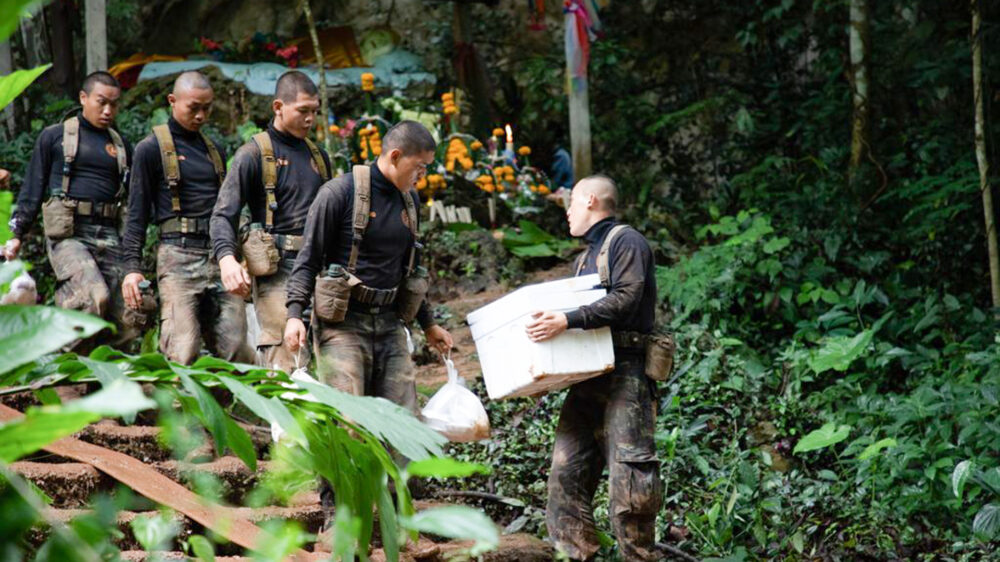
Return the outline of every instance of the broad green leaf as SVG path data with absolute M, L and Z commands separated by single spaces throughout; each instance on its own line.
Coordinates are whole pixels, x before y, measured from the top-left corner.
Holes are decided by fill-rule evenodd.
M 952 484 L 953 494 L 960 500 L 962 499 L 964 488 L 967 481 L 974 471 L 974 463 L 969 460 L 964 460 L 956 465 L 952 473 Z
M 442 445 L 447 441 L 444 437 L 415 418 L 411 412 L 385 399 L 350 395 L 332 388 L 324 384 L 300 381 L 298 385 L 323 403 L 335 409 L 355 423 L 372 433 L 375 437 L 388 443 L 409 459 L 417 461 L 433 456 L 443 456 Z
M 241 402 L 257 416 L 273 425 L 277 425 L 285 434 L 301 445 L 307 445 L 307 440 L 298 423 L 285 405 L 277 398 L 265 398 L 256 392 L 250 387 L 231 377 L 221 375 L 216 377 Z
M 157 407 L 156 402 L 145 396 L 139 384 L 127 379 L 119 379 L 113 381 L 99 391 L 69 403 L 65 407 L 66 412 L 90 412 L 104 416 L 129 416 L 141 411 Z
M 894 447 L 897 445 L 897 441 L 892 438 L 884 438 L 866 447 L 857 457 L 860 461 L 866 460 L 874 456 L 884 449 Z
M 790 244 L 790 240 L 786 237 L 780 237 L 776 238 L 773 238 L 764 244 L 763 251 L 768 254 L 773 254 L 785 248 Z
M 24 418 L 0 426 L 0 460 L 9 463 L 38 450 L 62 438 L 70 435 L 82 429 L 92 422 L 100 419 L 100 415 L 90 412 L 81 412 L 49 411 L 38 409 L 31 409 Z
M 464 506 L 447 506 L 422 511 L 411 517 L 402 518 L 404 526 L 415 531 L 433 534 L 449 538 L 457 539 L 474 540 L 475 544 L 469 553 L 475 556 L 495 549 L 499 543 L 499 533 L 497 527 L 482 511 Z
M 193 535 L 188 538 L 188 542 L 198 562 L 215 562 L 215 557 L 214 546 L 207 538 L 201 535 Z
M 256 451 L 253 442 L 248 433 L 231 418 L 226 416 L 226 442 L 228 446 L 244 463 L 252 471 L 256 471 L 257 466 Z
M 0 76 L 0 109 L 4 108 L 8 105 L 30 85 L 30 84 L 53 65 L 49 63 L 32 69 L 15 71 L 5 76 Z
M 125 380 L 126 376 L 120 367 L 120 364 L 94 360 L 84 357 L 77 358 L 82 364 L 88 368 L 95 378 L 105 387 L 118 380 Z
M 141 516 L 134 518 L 131 522 L 131 528 L 136 539 L 147 551 L 162 550 L 166 549 L 174 537 L 176 537 L 180 530 L 176 520 L 171 516 L 165 513 L 161 513 L 155 516 Z
M 796 445 L 793 451 L 794 454 L 825 448 L 845 440 L 848 436 L 852 427 L 848 425 L 842 425 L 838 426 L 834 423 L 830 422 L 818 429 L 811 432 L 802 438 Z
M 874 335 L 874 331 L 869 329 L 861 332 L 852 337 L 844 336 L 831 337 L 824 340 L 823 346 L 814 352 L 808 360 L 808 365 L 815 373 L 819 374 L 829 370 L 846 371 L 852 362 L 866 353 Z
M 397 560 L 399 556 L 399 535 L 398 520 L 395 508 L 393 504 L 391 496 L 387 486 L 379 486 L 377 493 L 378 503 L 380 532 L 384 549 L 386 556 L 386 560 Z
M 41 306 L 2 305 L 0 309 L 0 375 L 57 350 L 79 339 L 88 337 L 105 328 L 112 328 L 112 325 L 98 318 L 79 311 Z
M 176 365 L 173 370 L 179 375 L 182 385 L 196 400 L 203 422 L 214 440 L 216 454 L 221 456 L 227 446 L 228 426 L 229 419 L 217 402 L 205 388 L 197 382 L 187 373 L 188 369 Z
M 493 471 L 488 467 L 480 464 L 460 461 L 449 457 L 432 457 L 419 461 L 411 462 L 406 466 L 406 470 L 409 475 L 418 477 L 463 478 L 478 474 L 488 475 Z
M 6 41 L 17 28 L 21 17 L 27 14 L 31 6 L 44 3 L 38 0 L 4 0 L 0 5 L 0 42 Z
M 982 507 L 974 517 L 972 531 L 981 540 L 985 542 L 992 541 L 1000 531 L 1000 504 L 991 503 Z

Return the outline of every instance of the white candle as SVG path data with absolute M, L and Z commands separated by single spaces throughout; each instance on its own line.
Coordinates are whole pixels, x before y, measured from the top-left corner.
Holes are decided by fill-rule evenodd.
M 511 126 L 508 123 L 505 127 L 506 133 L 506 150 L 513 154 L 513 135 Z

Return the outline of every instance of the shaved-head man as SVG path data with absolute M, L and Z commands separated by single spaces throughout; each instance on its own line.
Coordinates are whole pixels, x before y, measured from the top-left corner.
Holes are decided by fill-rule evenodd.
M 225 154 L 223 148 L 201 131 L 210 116 L 214 95 L 210 82 L 202 73 L 191 71 L 179 74 L 167 99 L 172 110 L 168 124 L 155 126 L 152 133 L 137 145 L 130 186 L 128 221 L 124 240 L 125 256 L 128 273 L 121 288 L 127 306 L 139 310 L 143 302 L 142 290 L 149 285 L 143 273 L 142 256 L 147 224 L 158 224 L 160 241 L 156 261 L 157 284 L 161 306 L 160 350 L 171 360 L 188 365 L 199 356 L 204 342 L 212 353 L 224 359 L 251 362 L 254 355 L 246 343 L 246 319 L 243 299 L 223 290 L 218 264 L 210 252 L 209 219 L 225 174 Z
M 219 262 L 225 288 L 237 296 L 253 296 L 254 308 L 260 330 L 256 344 L 259 364 L 291 373 L 297 366 L 308 365 L 310 357 L 308 348 L 293 350 L 281 342 L 286 318 L 286 287 L 295 259 L 303 243 L 303 230 L 309 208 L 322 184 L 331 177 L 329 156 L 309 139 L 320 104 L 316 86 L 308 76 L 299 71 L 288 71 L 278 79 L 272 104 L 273 118 L 266 131 L 259 133 L 237 150 L 212 216 L 211 231 L 215 255 Z M 237 227 L 244 204 L 250 208 L 252 229 L 246 241 L 237 237 Z M 276 259 L 260 264 L 253 256 L 270 256 Z M 240 256 L 246 258 L 250 272 L 239 263 Z
M 593 516 L 593 499 L 604 467 L 608 468 L 611 523 L 623 561 L 660 561 L 654 545 L 655 523 L 662 493 L 653 436 L 655 421 L 654 378 L 663 373 L 647 373 L 646 352 L 654 326 L 656 291 L 653 254 L 646 240 L 638 231 L 615 221 L 619 189 L 608 176 L 598 175 L 581 179 L 573 189 L 567 215 L 571 236 L 584 238 L 589 246 L 577 261 L 576 275 L 599 273 L 608 294 L 592 304 L 567 312 L 539 311 L 525 328 L 530 339 L 537 342 L 548 340 L 569 329 L 591 329 L 611 327 L 616 367 L 612 372 L 573 385 L 560 412 L 549 479 L 546 518 L 547 528 L 557 548 L 574 560 L 589 560 L 599 548 Z
M 42 213 L 48 256 L 57 281 L 54 299 L 57 306 L 79 310 L 116 322 L 120 327 L 114 336 L 102 334 L 75 349 L 86 354 L 93 343 L 109 343 L 126 351 L 135 334 L 123 325 L 125 308 L 119 289 L 122 273 L 121 241 L 117 227 L 124 192 L 123 185 L 131 160 L 131 147 L 112 126 L 118 107 L 121 89 L 116 79 L 105 71 L 90 73 L 83 82 L 78 96 L 82 111 L 64 122 L 51 125 L 42 131 L 34 147 L 9 225 L 13 236 L 4 249 L 6 259 L 17 258 L 23 237 L 33 228 L 39 209 Z

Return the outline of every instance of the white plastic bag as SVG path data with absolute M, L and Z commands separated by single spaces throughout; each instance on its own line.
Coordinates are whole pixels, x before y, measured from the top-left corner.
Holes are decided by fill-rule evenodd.
M 448 374 L 448 382 L 436 392 L 420 413 L 426 424 L 454 442 L 476 441 L 488 438 L 490 434 L 489 420 L 486 412 L 478 397 L 464 386 L 450 358 L 445 360 Z

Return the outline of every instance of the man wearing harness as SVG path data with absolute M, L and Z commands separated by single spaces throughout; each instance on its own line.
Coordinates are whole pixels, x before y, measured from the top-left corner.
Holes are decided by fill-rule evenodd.
M 302 347 L 297 355 L 282 344 L 286 315 L 287 284 L 303 240 L 302 234 L 309 208 L 322 184 L 330 178 L 330 161 L 328 155 L 307 138 L 314 124 L 320 104 L 316 85 L 300 71 L 288 71 L 278 79 L 273 105 L 274 117 L 267 130 L 256 135 L 236 152 L 212 215 L 211 231 L 214 253 L 220 265 L 223 284 L 228 292 L 242 296 L 252 294 L 260 332 L 256 345 L 260 364 L 266 367 L 276 367 L 290 374 L 298 365 L 307 366 L 310 359 L 308 347 Z M 236 233 L 243 205 L 250 207 L 251 230 L 241 245 Z M 247 260 L 250 275 L 236 259 L 241 255 Z M 261 260 L 262 252 L 268 255 Z
M 533 341 L 545 341 L 573 328 L 590 329 L 609 326 L 612 331 L 616 363 L 614 371 L 573 385 L 560 412 L 548 485 L 546 524 L 555 545 L 574 560 L 589 560 L 600 547 L 592 513 L 593 497 L 606 466 L 609 472 L 610 519 L 624 561 L 648 561 L 661 559 L 654 550 L 655 524 L 662 491 L 653 436 L 656 404 L 654 383 L 647 377 L 645 342 L 654 329 L 656 291 L 652 251 L 642 234 L 614 221 L 618 192 L 613 180 L 603 175 L 582 179 L 573 190 L 567 216 L 571 235 L 585 238 L 589 246 L 578 263 L 576 275 L 600 273 L 609 294 L 594 303 L 566 313 L 547 311 L 537 313 L 525 329 Z
M 190 365 L 199 355 L 203 334 L 210 350 L 223 359 L 252 362 L 252 353 L 246 344 L 246 319 L 243 298 L 226 293 L 222 287 L 218 265 L 212 257 L 209 233 L 209 218 L 225 173 L 225 154 L 220 146 L 199 130 L 207 123 L 214 95 L 210 83 L 197 71 L 188 71 L 178 76 L 168 100 L 171 106 L 171 118 L 167 124 L 154 127 L 153 132 L 137 145 L 129 199 L 129 213 L 124 242 L 128 274 L 123 283 L 122 292 L 129 306 L 137 310 L 143 302 L 139 284 L 146 280 L 142 274 L 141 261 L 147 226 L 151 221 L 159 225 L 160 242 L 157 254 L 157 282 L 161 306 L 160 350 L 172 361 Z
M 285 342 L 293 352 L 307 343 L 303 315 L 317 287 L 314 339 L 319 375 L 330 385 L 352 394 L 384 397 L 416 413 L 417 406 L 413 364 L 407 346 L 403 322 L 415 317 L 425 332 L 429 345 L 445 354 L 452 346 L 451 334 L 435 323 L 422 293 L 413 303 L 411 314 L 402 314 L 396 296 L 416 272 L 418 196 L 414 187 L 434 158 L 435 141 L 423 125 L 413 121 L 401 121 L 385 134 L 382 153 L 373 166 L 356 166 L 352 174 L 341 176 L 323 185 L 309 211 L 305 226 L 304 245 L 296 260 L 288 288 Z M 327 306 L 317 278 L 333 263 L 350 273 L 351 284 L 339 321 L 324 320 L 320 310 Z M 366 211 L 355 206 L 368 206 Z
M 118 228 L 125 184 L 131 159 L 131 147 L 111 126 L 118 109 L 118 102 L 121 92 L 118 82 L 107 72 L 99 71 L 86 76 L 79 94 L 82 112 L 62 123 L 46 127 L 36 142 L 9 226 L 13 234 L 4 251 L 6 259 L 15 259 L 19 252 L 23 238 L 29 232 L 41 208 L 48 256 L 57 280 L 55 302 L 58 307 L 79 310 L 114 321 L 119 327 L 117 335 L 109 338 L 102 336 L 86 345 L 104 341 L 125 348 L 138 334 L 122 323 L 125 307 L 119 291 L 123 270 Z

